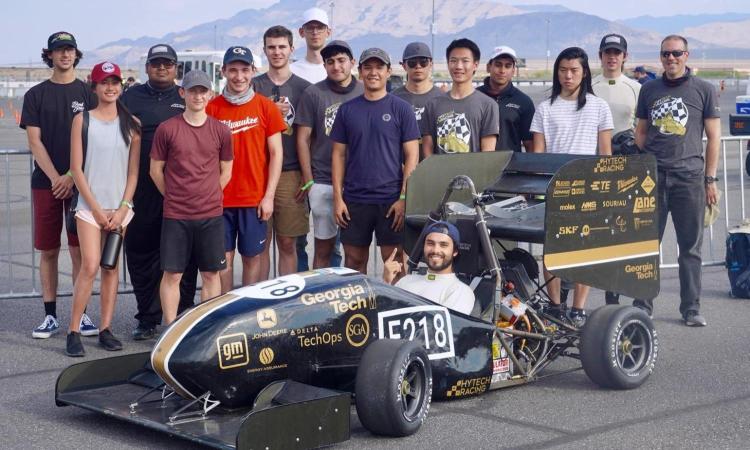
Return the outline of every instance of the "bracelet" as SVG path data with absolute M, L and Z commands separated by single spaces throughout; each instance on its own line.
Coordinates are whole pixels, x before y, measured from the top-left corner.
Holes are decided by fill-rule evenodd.
M 70 170 L 66 173 L 65 174 L 65 175 L 71 177 L 72 179 L 73 175 L 72 172 Z
M 406 199 L 406 195 L 405 194 L 400 194 L 399 199 L 400 200 L 404 200 Z
M 300 188 L 300 191 L 305 191 L 309 189 L 314 184 L 314 180 L 310 180 Z
M 134 206 L 132 203 L 125 200 L 122 200 L 120 206 L 125 206 L 132 210 Z

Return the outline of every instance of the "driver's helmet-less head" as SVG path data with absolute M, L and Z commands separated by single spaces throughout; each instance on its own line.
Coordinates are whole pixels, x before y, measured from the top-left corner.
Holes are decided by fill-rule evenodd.
M 446 221 L 438 221 L 428 225 L 425 235 L 423 236 L 427 236 L 431 233 L 439 233 L 444 234 L 448 236 L 452 239 L 454 247 L 454 251 L 457 252 L 459 251 L 459 243 L 461 242 L 460 235 L 459 231 L 456 226 Z

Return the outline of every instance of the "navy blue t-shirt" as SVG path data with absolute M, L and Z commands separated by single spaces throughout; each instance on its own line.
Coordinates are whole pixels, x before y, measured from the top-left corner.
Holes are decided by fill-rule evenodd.
M 347 153 L 343 190 L 344 202 L 372 204 L 382 204 L 396 201 L 400 194 L 403 181 L 403 167 L 404 158 L 402 143 L 419 139 L 420 133 L 414 113 L 410 104 L 390 93 L 381 99 L 376 101 L 367 100 L 363 95 L 342 104 L 336 116 L 330 136 L 333 141 L 347 145 Z

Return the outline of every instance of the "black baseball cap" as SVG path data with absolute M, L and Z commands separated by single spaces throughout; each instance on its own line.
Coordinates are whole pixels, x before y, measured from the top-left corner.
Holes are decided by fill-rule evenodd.
M 350 46 L 345 41 L 341 40 L 333 40 L 326 45 L 321 51 L 321 56 L 325 59 L 342 52 L 347 53 L 349 57 L 353 59 L 353 53 Z
M 223 64 L 226 65 L 230 63 L 239 61 L 245 63 L 249 65 L 253 65 L 253 56 L 251 50 L 246 47 L 240 46 L 233 46 L 228 48 L 224 55 Z
M 599 51 L 602 52 L 613 48 L 619 50 L 624 53 L 628 52 L 627 51 L 627 43 L 626 39 L 622 36 L 618 34 L 608 34 L 603 37 L 600 44 Z
M 432 55 L 429 47 L 425 43 L 419 42 L 411 42 L 404 49 L 402 57 L 402 61 L 406 61 L 411 58 L 422 57 L 432 59 Z
M 177 55 L 174 49 L 170 46 L 166 44 L 158 44 L 151 47 L 148 52 L 147 57 L 147 63 L 157 59 L 166 59 L 172 61 L 177 62 Z
M 70 33 L 63 31 L 59 31 L 49 36 L 48 40 L 47 49 L 51 51 L 59 48 L 68 46 L 77 49 L 77 44 L 74 36 Z

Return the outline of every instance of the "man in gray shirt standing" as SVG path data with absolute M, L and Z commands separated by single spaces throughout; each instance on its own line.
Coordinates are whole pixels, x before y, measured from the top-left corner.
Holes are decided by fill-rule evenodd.
M 499 108 L 497 103 L 487 96 L 475 90 L 473 86 L 473 77 L 476 72 L 480 58 L 479 47 L 471 40 L 463 38 L 452 41 L 446 51 L 452 86 L 447 95 L 439 96 L 430 101 L 427 105 L 422 123 L 422 151 L 425 158 L 434 154 L 494 151 L 499 132 Z
M 665 70 L 662 78 L 643 85 L 639 96 L 636 113 L 638 120 L 635 133 L 636 143 L 641 150 L 656 156 L 658 172 L 657 185 L 654 195 L 658 196 L 659 234 L 661 240 L 665 230 L 667 215 L 671 213 L 679 248 L 680 312 L 686 326 L 706 326 L 707 322 L 699 312 L 699 300 L 701 288 L 701 251 L 703 234 L 705 205 L 717 204 L 718 200 L 716 181 L 720 141 L 720 111 L 715 88 L 708 83 L 694 76 L 686 65 L 689 54 L 687 41 L 683 36 L 669 35 L 661 43 L 660 59 Z M 636 299 L 634 305 L 653 312 L 653 299 Z M 702 139 L 705 130 L 707 144 L 704 158 Z M 644 197 L 652 193 L 644 189 Z M 653 195 L 647 199 L 653 201 Z
M 403 99 L 412 105 L 420 131 L 422 128 L 421 124 L 427 103 L 437 96 L 445 95 L 438 87 L 434 86 L 431 76 L 433 65 L 432 57 L 430 49 L 425 43 L 419 42 L 411 42 L 404 48 L 401 64 L 407 75 L 407 80 L 405 85 L 393 91 L 392 94 Z M 421 149 L 421 137 L 419 143 Z M 423 158 L 420 154 L 420 160 Z

